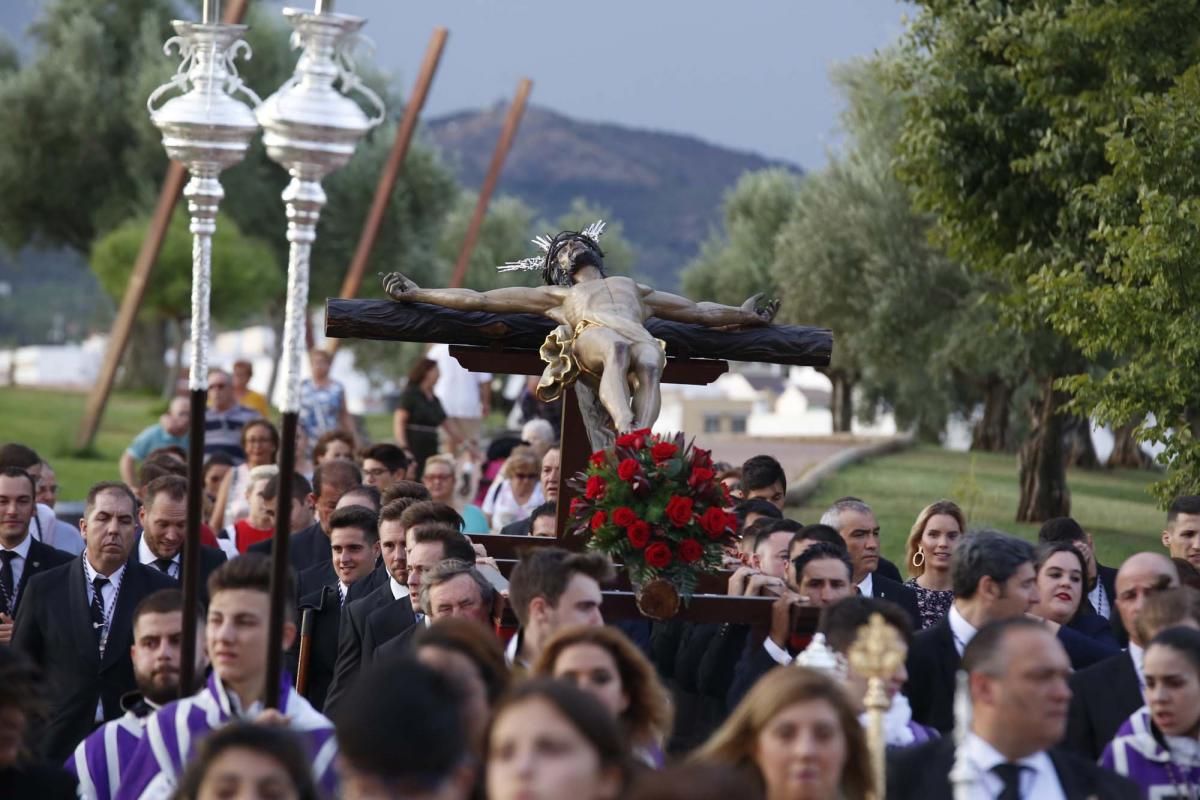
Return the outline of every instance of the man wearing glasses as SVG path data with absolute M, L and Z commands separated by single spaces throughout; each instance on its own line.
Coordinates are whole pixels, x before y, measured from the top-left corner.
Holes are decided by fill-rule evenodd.
M 246 423 L 261 416 L 256 412 L 237 403 L 232 378 L 225 370 L 214 368 L 208 373 L 208 394 L 209 406 L 206 412 L 204 453 L 206 457 L 218 452 L 224 453 L 235 461 L 235 465 L 244 462 L 245 454 L 240 443 L 242 429 Z

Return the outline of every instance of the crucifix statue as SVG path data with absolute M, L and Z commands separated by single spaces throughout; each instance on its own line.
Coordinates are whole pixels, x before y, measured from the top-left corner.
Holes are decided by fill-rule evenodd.
M 646 321 L 651 317 L 721 329 L 769 326 L 778 308 L 778 300 L 762 303 L 762 295 L 754 295 L 739 308 L 710 302 L 696 302 L 637 283 L 629 277 L 606 275 L 599 240 L 605 226 L 601 220 L 581 232 L 567 231 L 533 240 L 545 254 L 504 265 L 501 271 L 541 269 L 544 286 L 534 288 L 512 287 L 482 292 L 466 289 L 423 289 L 397 271 L 383 277 L 384 290 L 395 301 L 424 303 L 462 311 L 537 313 L 557 323 L 541 347 L 540 356 L 547 365 L 538 384 L 538 399 L 553 400 L 574 383 L 577 389 L 594 449 L 610 444 L 615 432 L 651 427 L 658 416 L 661 402 L 660 385 L 666 363 L 665 344 L 646 329 Z

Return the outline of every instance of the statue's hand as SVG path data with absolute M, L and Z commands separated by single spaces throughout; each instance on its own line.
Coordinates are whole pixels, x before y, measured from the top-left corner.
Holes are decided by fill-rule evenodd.
M 411 299 L 408 295 L 420 288 L 411 280 L 399 272 L 392 272 L 385 275 L 380 273 L 385 293 L 393 299 L 399 301 L 406 301 Z
M 749 298 L 742 306 L 743 311 L 759 320 L 761 324 L 769 324 L 775 316 L 780 306 L 780 302 L 777 298 L 763 302 L 764 294 L 760 293 Z

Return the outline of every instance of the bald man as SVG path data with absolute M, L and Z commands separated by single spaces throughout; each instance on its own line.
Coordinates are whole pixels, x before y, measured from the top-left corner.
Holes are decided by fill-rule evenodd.
M 1137 622 L 1148 597 L 1162 590 L 1180 586 L 1178 572 L 1170 559 L 1158 553 L 1138 553 L 1126 560 L 1118 571 L 1115 581 L 1115 603 L 1117 612 L 1130 637 L 1129 649 L 1072 675 L 1070 683 L 1073 693 L 1064 745 L 1093 760 L 1098 759 L 1106 744 L 1112 739 L 1122 722 L 1143 705 L 1143 659 L 1145 642 L 1139 637 Z

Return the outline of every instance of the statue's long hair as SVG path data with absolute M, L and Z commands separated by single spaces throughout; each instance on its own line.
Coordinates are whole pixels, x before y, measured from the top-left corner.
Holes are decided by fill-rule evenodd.
M 606 275 L 603 264 L 604 254 L 596 239 L 586 234 L 576 231 L 562 231 L 553 238 L 543 260 L 542 278 L 545 285 L 571 286 L 571 271 L 561 267 L 558 262 L 558 252 L 571 241 L 582 241 L 597 255 L 598 259 L 594 266 L 600 271 L 602 275 Z

